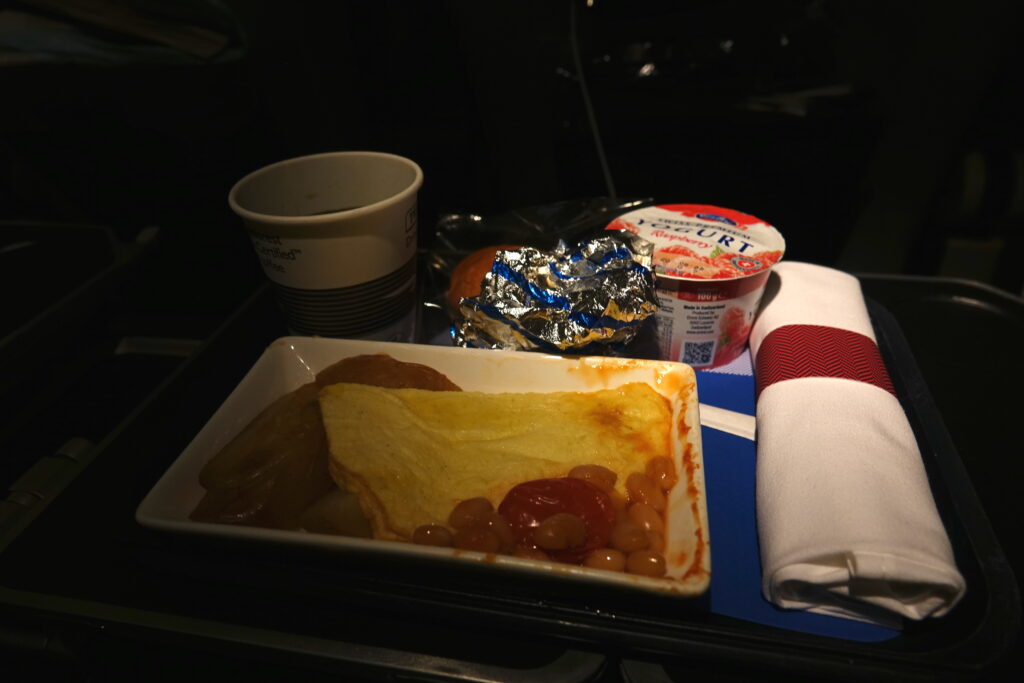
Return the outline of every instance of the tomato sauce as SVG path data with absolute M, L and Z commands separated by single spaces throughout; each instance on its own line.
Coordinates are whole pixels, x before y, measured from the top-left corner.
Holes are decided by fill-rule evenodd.
M 606 545 L 617 517 L 616 511 L 610 496 L 593 485 L 580 479 L 566 477 L 525 482 L 512 488 L 498 507 L 498 511 L 508 522 L 521 546 L 533 545 L 532 532 L 546 519 L 558 513 L 568 513 L 581 517 L 586 527 L 586 536 L 584 544 L 569 548 L 548 550 L 548 554 L 558 561 L 578 564 L 591 552 Z

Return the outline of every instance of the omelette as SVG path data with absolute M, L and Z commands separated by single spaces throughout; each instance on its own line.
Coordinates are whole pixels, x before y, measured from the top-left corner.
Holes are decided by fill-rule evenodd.
M 497 505 L 514 485 L 534 479 L 566 476 L 574 466 L 588 464 L 602 465 L 618 474 L 617 489 L 624 494 L 627 474 L 644 471 L 647 461 L 656 456 L 671 456 L 671 410 L 668 400 L 645 383 L 631 383 L 615 389 L 583 392 L 516 393 L 445 392 L 416 389 L 394 389 L 340 382 L 321 389 L 319 398 L 329 446 L 331 474 L 339 485 L 356 494 L 365 515 L 370 519 L 376 539 L 409 540 L 417 527 L 424 524 L 445 524 L 452 509 L 460 501 L 480 496 Z

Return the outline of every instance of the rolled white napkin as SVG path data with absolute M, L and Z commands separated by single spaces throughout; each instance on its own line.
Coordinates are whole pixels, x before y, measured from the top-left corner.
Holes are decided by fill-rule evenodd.
M 757 403 L 757 513 L 765 598 L 779 606 L 879 621 L 885 609 L 915 620 L 947 613 L 963 595 L 965 583 L 955 564 L 949 539 L 937 512 L 915 437 L 893 390 L 878 349 L 858 279 L 839 271 L 807 263 L 785 262 L 776 266 L 750 339 L 759 393 Z

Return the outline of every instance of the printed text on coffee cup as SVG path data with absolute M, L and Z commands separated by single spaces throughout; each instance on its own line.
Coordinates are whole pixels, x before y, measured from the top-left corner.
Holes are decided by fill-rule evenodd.
M 262 265 L 265 269 L 280 273 L 286 272 L 285 266 L 290 262 L 294 262 L 298 255 L 302 254 L 302 250 L 297 248 L 282 248 L 281 237 L 250 231 L 251 240 Z

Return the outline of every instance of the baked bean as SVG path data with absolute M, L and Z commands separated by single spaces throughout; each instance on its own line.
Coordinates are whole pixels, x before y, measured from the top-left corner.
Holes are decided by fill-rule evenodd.
M 443 526 L 434 524 L 428 524 L 417 527 L 414 532 L 412 538 L 414 543 L 423 545 L 443 547 L 451 547 L 453 544 L 453 534 L 449 529 Z
M 631 502 L 641 502 L 646 503 L 659 512 L 664 510 L 666 506 L 666 499 L 664 493 L 654 480 L 642 473 L 631 473 L 628 477 L 626 483 L 626 488 Z
M 627 509 L 627 515 L 629 520 L 642 527 L 646 531 L 651 532 L 664 533 L 664 521 L 661 514 L 648 504 L 638 502 L 630 505 Z
M 590 568 L 614 571 L 623 571 L 626 564 L 626 555 L 621 551 L 611 548 L 603 548 L 592 551 L 584 560 L 582 565 Z
M 649 543 L 648 534 L 643 528 L 636 524 L 627 520 L 616 524 L 611 533 L 609 544 L 614 549 L 627 553 L 647 548 Z
M 646 466 L 646 474 L 659 485 L 662 490 L 667 491 L 675 485 L 677 478 L 675 467 L 671 459 L 663 456 L 659 456 L 651 459 Z
M 586 539 L 586 525 L 581 517 L 567 513 L 558 513 L 549 517 L 533 530 L 532 535 L 534 543 L 541 548 L 547 550 L 559 550 L 577 547 L 583 544 Z
M 570 470 L 569 477 L 582 479 L 602 490 L 606 492 L 611 492 L 614 488 L 617 478 L 616 473 L 605 467 L 598 465 L 579 465 Z
M 478 497 L 461 501 L 454 507 L 449 517 L 449 523 L 453 528 L 458 529 L 469 527 L 481 521 L 494 512 L 493 504 L 487 499 L 482 497 Z
M 665 541 L 664 537 L 660 532 L 648 531 L 649 543 L 648 549 L 656 552 L 663 553 L 665 548 Z
M 648 550 L 639 550 L 628 554 L 626 561 L 626 572 L 634 574 L 655 577 L 663 576 L 666 571 L 666 563 L 664 557 L 659 553 Z
M 468 527 L 457 529 L 454 535 L 454 546 L 459 549 L 490 553 L 498 553 L 501 548 L 501 541 L 494 532 L 482 525 L 476 525 Z
M 515 542 L 514 536 L 511 527 L 505 518 L 495 511 L 484 517 L 480 523 L 495 534 L 499 539 L 503 551 L 510 549 L 514 546 Z

